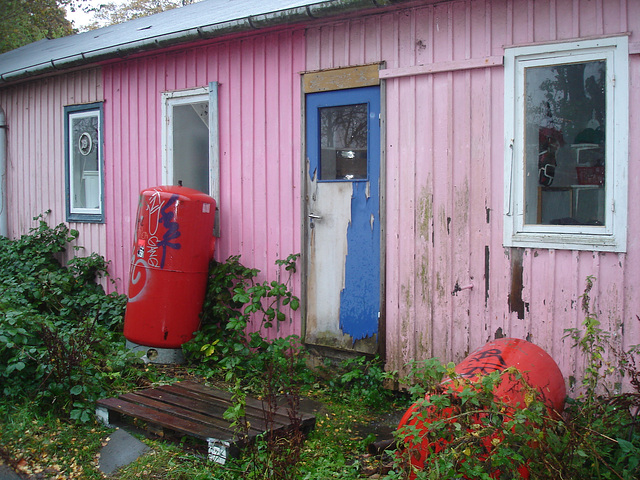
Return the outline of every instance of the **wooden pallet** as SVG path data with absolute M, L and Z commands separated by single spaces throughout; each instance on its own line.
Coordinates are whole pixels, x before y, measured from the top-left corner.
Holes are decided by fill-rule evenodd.
M 246 435 L 240 435 L 222 415 L 232 404 L 231 394 L 227 392 L 191 381 L 183 381 L 178 383 L 121 395 L 116 398 L 101 399 L 97 403 L 96 414 L 103 423 L 111 425 L 121 418 L 126 417 L 143 421 L 150 432 L 160 435 L 171 434 L 187 435 L 207 442 L 209 459 L 223 464 L 241 448 L 269 429 L 266 423 L 263 402 L 247 396 L 245 413 L 249 428 Z M 284 431 L 292 426 L 285 406 L 280 406 L 273 416 L 271 431 Z M 315 426 L 315 417 L 313 413 L 300 411 L 297 416 L 301 421 L 301 428 L 305 434 Z

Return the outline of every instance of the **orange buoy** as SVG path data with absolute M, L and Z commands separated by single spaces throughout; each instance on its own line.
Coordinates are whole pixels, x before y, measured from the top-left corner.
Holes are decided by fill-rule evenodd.
M 564 379 L 556 362 L 541 348 L 525 340 L 510 338 L 503 338 L 489 343 L 472 353 L 456 366 L 455 371 L 459 377 L 456 381 L 446 378 L 441 385 L 451 395 L 455 397 L 481 377 L 496 371 L 505 371 L 513 366 L 521 375 L 505 375 L 493 390 L 494 397 L 512 409 L 525 408 L 532 401 L 531 388 L 537 390 L 539 396 L 551 413 L 560 414 L 564 407 L 566 389 Z M 432 404 L 425 408 L 421 402 L 416 402 L 407 411 L 401 420 L 399 426 L 400 431 L 406 431 L 405 442 L 414 453 L 411 458 L 411 466 L 419 470 L 424 468 L 430 452 L 437 453 L 444 449 L 450 440 L 442 438 L 435 441 L 429 440 L 427 436 L 429 425 L 435 421 L 450 418 L 460 412 L 458 407 L 453 405 L 438 409 Z M 484 446 L 490 451 L 495 437 L 482 439 Z M 529 478 L 528 470 L 523 466 L 518 470 L 523 478 Z M 474 422 L 480 424 L 483 417 L 479 415 L 474 418 Z M 528 387 L 520 380 L 520 376 Z M 430 398 L 427 394 L 426 401 Z

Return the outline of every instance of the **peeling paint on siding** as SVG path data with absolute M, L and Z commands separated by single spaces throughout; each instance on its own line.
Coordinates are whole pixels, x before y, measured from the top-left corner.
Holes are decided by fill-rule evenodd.
M 508 298 L 509 311 L 517 314 L 519 319 L 524 319 L 525 305 L 522 297 L 523 287 L 523 249 L 514 249 L 516 248 L 510 250 L 511 270 L 510 268 L 511 280 L 510 290 Z
M 430 273 L 429 264 L 429 238 L 431 229 L 431 237 L 433 234 L 433 204 L 432 195 L 425 187 L 421 193 L 418 203 L 417 220 L 417 232 L 424 241 L 424 248 L 417 259 L 419 266 L 418 277 L 422 301 L 427 305 L 431 305 L 431 296 L 429 293 L 429 278 Z
M 423 188 L 418 203 L 418 217 L 417 221 L 418 225 L 418 232 L 422 238 L 427 239 L 429 238 L 429 230 L 432 225 L 433 218 L 433 204 L 432 195 L 430 192 Z
M 490 247 L 487 245 L 485 245 L 485 270 L 484 274 L 485 286 L 485 307 L 488 305 L 490 288 Z
M 438 297 L 441 300 L 445 298 L 447 294 L 445 287 L 442 280 L 441 274 L 438 272 L 436 275 L 436 286 Z
M 401 287 L 401 299 L 402 297 L 404 303 L 404 307 L 409 308 L 409 309 L 413 307 L 413 300 L 412 289 L 410 285 L 403 284 Z

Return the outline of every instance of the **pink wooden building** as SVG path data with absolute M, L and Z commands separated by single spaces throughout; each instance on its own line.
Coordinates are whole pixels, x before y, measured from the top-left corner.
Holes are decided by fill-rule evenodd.
M 33 217 L 51 208 L 50 223 L 67 222 L 80 232 L 79 244 L 108 258 L 118 292 L 126 292 L 138 195 L 142 188 L 179 182 L 210 194 L 219 201 L 217 260 L 240 253 L 244 265 L 261 269 L 263 278 L 279 277 L 273 261 L 295 252 L 302 254 L 293 289 L 302 300 L 303 310 L 273 334 L 299 334 L 310 346 L 382 354 L 390 370 L 402 369 L 405 362 L 436 356 L 445 361 L 460 361 L 468 352 L 500 336 L 526 338 L 549 351 L 567 378 L 581 375 L 582 361 L 563 332 L 582 323 L 581 298 L 588 275 L 596 278 L 591 296 L 602 324 L 623 349 L 640 342 L 640 187 L 640 2 L 633 0 L 330 0 L 313 3 L 307 0 L 206 0 L 180 9 L 63 39 L 44 40 L 0 56 L 0 81 L 2 193 L 0 233 L 14 238 L 28 231 Z

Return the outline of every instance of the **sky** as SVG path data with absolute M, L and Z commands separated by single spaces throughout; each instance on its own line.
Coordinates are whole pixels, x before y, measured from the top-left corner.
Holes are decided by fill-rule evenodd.
M 69 11 L 71 10 L 67 6 L 67 13 L 66 18 L 73 22 L 73 27 L 81 30 L 92 22 L 93 18 L 93 13 L 86 13 L 80 9 L 78 9 L 74 12 Z M 102 4 L 107 3 L 114 3 L 118 4 L 125 3 L 125 0 L 85 0 L 84 5 L 91 6 L 97 8 Z

